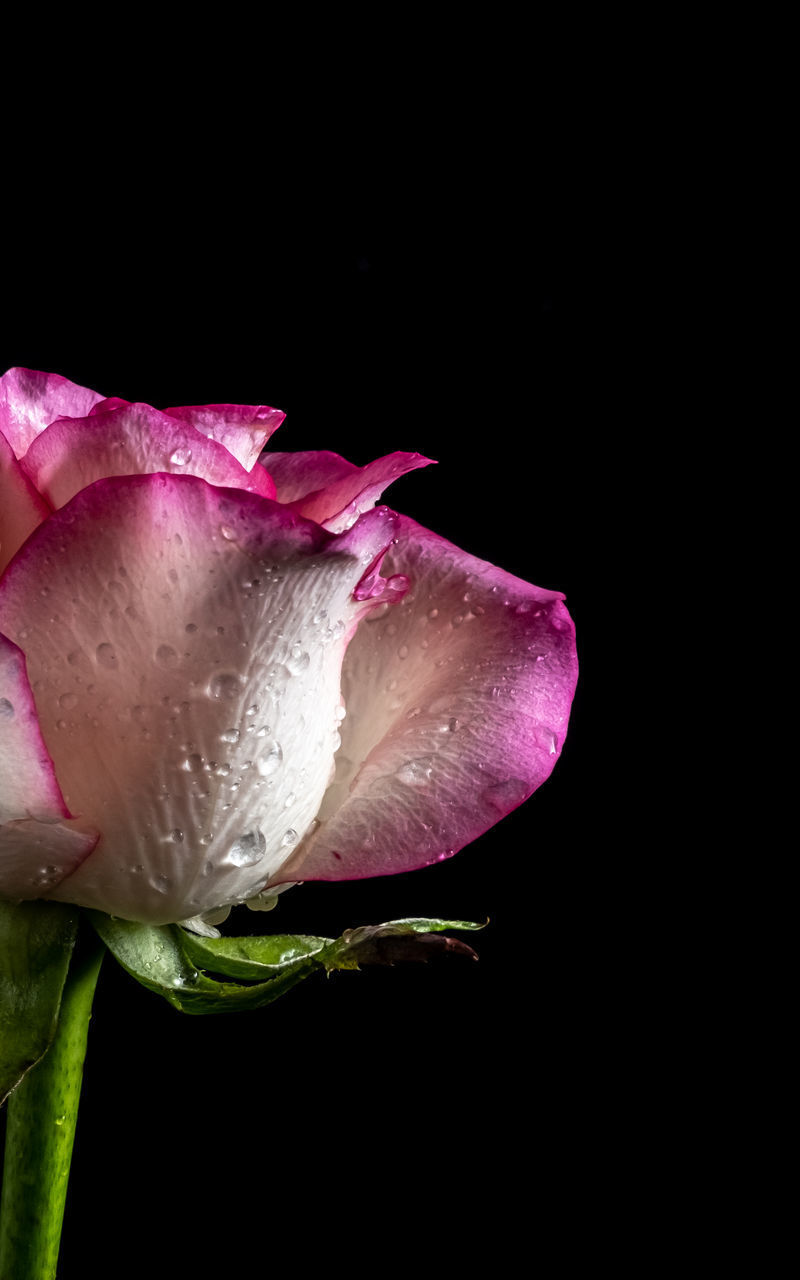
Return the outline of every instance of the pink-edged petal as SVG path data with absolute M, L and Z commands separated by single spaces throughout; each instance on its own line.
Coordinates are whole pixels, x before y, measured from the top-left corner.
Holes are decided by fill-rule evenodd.
M 296 453 L 266 452 L 261 459 L 262 466 L 268 470 L 276 485 L 276 499 L 284 504 L 293 503 L 328 486 L 350 478 L 359 473 L 360 468 L 334 452 L 328 451 L 301 451 Z
M 180 920 L 256 895 L 312 824 L 331 777 L 338 736 L 341 666 L 348 636 L 372 603 L 353 599 L 354 587 L 395 536 L 400 519 L 383 507 L 371 512 L 342 536 L 331 535 L 276 503 L 239 490 L 215 488 L 195 477 L 158 474 L 105 479 L 84 490 L 33 534 L 0 581 L 0 618 L 7 632 L 25 651 L 39 722 L 70 809 L 92 819 L 104 834 L 92 856 L 51 896 L 153 924 Z
M 82 417 L 88 414 L 96 403 L 104 399 L 100 394 L 76 384 L 61 376 L 17 367 L 8 370 L 0 379 L 0 429 L 6 437 L 18 459 L 23 457 L 35 437 L 55 419 L 63 417 Z
M 23 471 L 4 435 L 0 431 L 0 575 L 29 534 L 49 515 L 49 508 Z
M 0 823 L 29 818 L 56 820 L 70 817 L 39 724 L 33 695 L 26 668 L 25 656 L 19 646 L 4 635 L 0 635 Z
M 79 821 L 71 819 L 57 780 L 52 761 L 42 737 L 22 650 L 5 636 L 0 635 L 0 897 L 13 899 L 45 896 L 79 865 L 97 843 L 98 833 Z
M 363 467 L 358 467 L 333 452 L 322 451 L 292 454 L 272 453 L 266 455 L 261 461 L 275 481 L 278 500 L 292 505 L 297 512 L 336 533 L 346 529 L 364 512 L 374 506 L 387 486 L 408 472 L 431 464 L 432 460 L 417 453 L 397 452 L 381 457 Z
M 264 405 L 250 406 L 222 404 L 221 405 L 187 406 L 167 408 L 164 412 L 173 418 L 189 423 L 203 434 L 223 445 L 239 461 L 246 471 L 251 472 L 266 442 L 286 417 L 284 411 Z
M 79 868 L 98 844 L 99 833 L 79 820 L 65 820 L 49 823 L 33 820 L 22 820 L 0 825 L 0 898 L 19 900 L 55 897 L 60 884 Z
M 64 418 L 53 423 L 35 439 L 21 465 L 38 490 L 56 508 L 64 506 L 73 496 L 98 479 L 114 476 L 162 472 L 197 476 L 219 487 L 235 487 L 269 498 L 274 495 L 273 483 L 262 467 L 248 473 L 226 448 L 193 428 L 145 404 L 136 403 L 76 419 Z
M 438 861 L 456 852 L 525 800 L 549 776 L 563 745 L 577 674 L 574 628 L 560 593 L 539 589 L 471 556 L 405 518 L 398 544 L 388 552 L 381 572 L 408 574 L 413 588 L 397 608 L 377 611 L 360 623 L 346 654 L 341 685 L 346 711 L 335 777 L 319 812 L 320 823 L 272 881 L 349 879 L 402 872 Z

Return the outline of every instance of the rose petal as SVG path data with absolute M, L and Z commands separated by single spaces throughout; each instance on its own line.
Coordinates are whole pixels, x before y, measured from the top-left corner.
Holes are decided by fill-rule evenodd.
M 320 807 L 320 824 L 271 882 L 350 879 L 407 871 L 449 857 L 520 804 L 549 776 L 563 745 L 577 673 L 573 625 L 559 593 L 539 589 L 471 556 L 405 518 L 398 545 L 387 554 L 382 571 L 408 574 L 413 590 L 398 607 L 384 614 L 380 609 L 360 624 L 343 663 L 342 690 L 347 710 L 335 778 Z
M 99 834 L 95 829 L 86 827 L 80 820 L 66 820 L 50 823 L 33 820 L 23 820 L 0 825 L 0 896 L 12 900 L 20 900 L 55 897 L 58 886 L 82 864 L 97 845 Z
M 49 508 L 24 473 L 4 435 L 0 431 L 0 574 L 28 536 L 49 514 Z
M 78 419 L 66 418 L 54 422 L 36 438 L 22 461 L 23 470 L 54 508 L 62 507 L 76 494 L 96 480 L 112 476 L 162 472 L 198 476 L 217 486 L 234 487 L 272 498 L 275 486 L 261 467 L 248 474 L 224 446 L 208 438 L 189 425 L 178 421 L 145 404 L 131 404 Z
M 39 725 L 23 654 L 17 645 L 0 634 L 0 897 L 16 899 L 42 896 L 79 865 L 97 843 L 98 833 L 71 819 L 56 778 L 52 760 L 45 745 Z
M 61 376 L 15 367 L 7 371 L 0 379 L 0 427 L 18 459 L 24 456 L 35 437 L 55 419 L 63 417 L 82 417 L 88 414 L 93 406 L 104 398 L 100 394 L 73 383 Z
M 155 475 L 105 479 L 84 490 L 35 532 L 0 581 L 0 616 L 7 631 L 25 650 L 42 730 L 70 808 L 92 817 L 104 834 L 95 852 L 53 896 L 153 924 L 180 920 L 256 894 L 311 825 L 331 776 L 337 737 L 341 662 L 354 619 L 371 605 L 354 601 L 351 593 L 366 569 L 394 538 L 399 518 L 381 507 L 338 538 L 254 493 L 215 488 L 192 476 Z
M 268 453 L 261 461 L 275 481 L 279 501 L 292 504 L 297 512 L 335 532 L 346 529 L 364 512 L 376 503 L 387 486 L 401 476 L 415 469 L 429 465 L 434 461 L 417 453 L 395 452 L 377 459 L 363 467 L 358 467 L 336 454 L 323 451 L 292 454 Z
M 251 472 L 266 442 L 286 417 L 284 411 L 263 405 L 251 406 L 222 404 L 214 405 L 171 407 L 163 411 L 171 417 L 189 423 L 203 434 L 223 445 L 239 461 L 246 471 Z

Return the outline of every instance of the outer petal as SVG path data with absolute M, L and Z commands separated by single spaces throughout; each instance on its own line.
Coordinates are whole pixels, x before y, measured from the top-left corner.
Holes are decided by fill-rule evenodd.
M 271 498 L 274 493 L 274 485 L 261 467 L 248 474 L 225 447 L 186 424 L 144 404 L 130 404 L 78 419 L 64 418 L 54 422 L 36 438 L 22 461 L 23 468 L 38 489 L 55 508 L 62 507 L 76 494 L 96 480 L 111 476 L 162 472 L 199 476 L 214 485 L 239 488 Z
M 327 792 L 319 814 L 320 824 L 272 881 L 347 879 L 394 873 L 426 865 L 453 854 L 520 804 L 549 776 L 563 745 L 577 674 L 573 624 L 559 594 L 534 587 L 472 557 L 405 518 L 398 546 L 388 553 L 382 571 L 408 574 L 413 584 L 411 593 L 392 612 L 377 611 L 360 624 L 346 655 L 341 686 L 347 709 L 335 781 Z
M 173 407 L 163 411 L 171 417 L 189 423 L 203 434 L 221 444 L 239 461 L 246 471 L 251 471 L 270 436 L 280 425 L 286 416 L 283 411 L 265 405 L 249 406 L 221 404 L 216 405 Z
M 0 574 L 27 537 L 49 515 L 49 508 L 22 470 L 5 436 L 0 431 Z
M 21 649 L 0 634 L 0 896 L 7 898 L 29 898 L 41 896 L 74 870 L 97 843 L 98 834 L 71 820 L 54 772 L 53 763 L 43 740 Z
M 35 532 L 0 581 L 0 616 L 8 633 L 25 650 L 40 724 L 69 806 L 95 819 L 104 835 L 93 855 L 51 896 L 153 924 L 184 919 L 257 893 L 310 826 L 330 779 L 338 736 L 340 672 L 346 641 L 368 604 L 352 598 L 361 575 L 395 536 L 398 518 L 384 508 L 370 513 L 346 534 L 336 538 L 275 503 L 241 491 L 215 488 L 194 477 L 160 474 L 106 479 L 83 491 Z
M 17 458 L 24 456 L 32 441 L 50 423 L 59 417 L 82 417 L 88 414 L 94 405 L 103 399 L 100 394 L 73 383 L 61 376 L 15 367 L 7 371 L 0 379 L 0 429 L 11 445 Z
M 292 454 L 270 453 L 263 458 L 263 464 L 275 480 L 278 500 L 291 505 L 297 512 L 337 533 L 351 526 L 360 514 L 374 506 L 387 486 L 405 473 L 431 464 L 432 460 L 417 453 L 396 452 L 382 457 L 363 467 L 358 467 L 334 453 L 323 451 Z

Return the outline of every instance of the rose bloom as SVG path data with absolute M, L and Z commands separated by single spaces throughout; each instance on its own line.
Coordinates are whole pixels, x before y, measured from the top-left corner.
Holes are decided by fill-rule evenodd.
M 573 625 L 559 593 L 537 588 L 473 557 L 376 501 L 391 480 L 429 461 L 416 453 L 392 453 L 360 468 L 331 452 L 261 453 L 284 414 L 266 406 L 214 405 L 159 409 L 98 394 L 54 375 L 13 368 L 0 379 L 0 898 L 56 899 L 151 924 L 182 921 L 203 932 L 234 905 L 269 906 L 280 888 L 299 881 L 353 879 L 411 870 L 449 857 L 524 801 L 551 773 L 563 745 L 577 672 Z

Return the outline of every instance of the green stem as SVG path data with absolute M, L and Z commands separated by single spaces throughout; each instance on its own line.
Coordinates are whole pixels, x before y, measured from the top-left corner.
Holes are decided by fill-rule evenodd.
M 55 1038 L 47 1054 L 25 1077 L 9 1097 L 0 1219 L 0 1280 L 54 1280 L 56 1270 L 92 1002 L 104 949 L 92 938 L 80 936 L 64 988 Z

